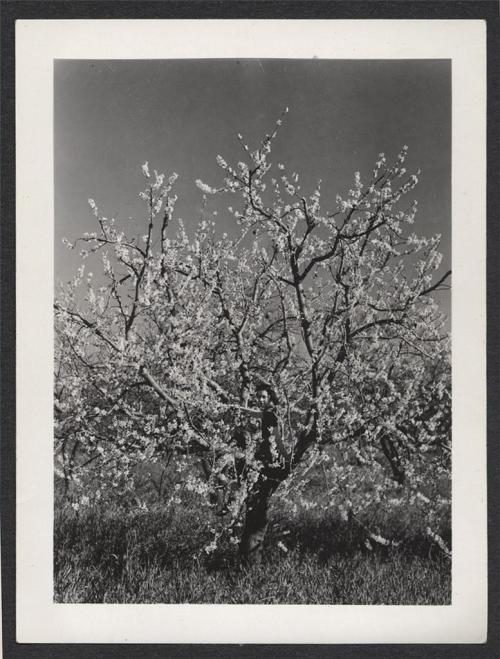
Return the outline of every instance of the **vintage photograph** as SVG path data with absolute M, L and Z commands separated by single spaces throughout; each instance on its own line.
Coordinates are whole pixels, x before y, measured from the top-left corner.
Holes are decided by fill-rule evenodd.
M 451 353 L 451 61 L 446 59 L 58 59 L 54 60 L 54 462 L 53 599 L 54 603 L 450 605 L 452 584 Z

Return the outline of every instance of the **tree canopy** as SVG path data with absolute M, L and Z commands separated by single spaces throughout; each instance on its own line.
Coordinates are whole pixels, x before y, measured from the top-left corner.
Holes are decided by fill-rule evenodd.
M 431 294 L 446 287 L 450 272 L 441 272 L 440 236 L 422 237 L 413 231 L 418 204 L 410 197 L 420 174 L 405 171 L 406 145 L 391 163 L 382 153 L 366 178 L 356 171 L 351 189 L 329 209 L 322 203 L 322 181 L 307 193 L 301 189 L 300 175 L 272 161 L 272 148 L 284 117 L 253 151 L 239 134 L 243 160 L 232 165 L 217 155 L 218 180 L 196 183 L 205 197 L 229 198 L 227 211 L 233 219 L 234 230 L 220 234 L 217 218 L 202 216 L 193 236 L 175 216 L 175 172 L 168 177 L 143 165 L 145 213 L 141 235 L 127 235 L 114 220 L 103 216 L 93 200 L 88 200 L 96 219 L 96 231 L 67 244 L 100 265 L 95 276 L 82 264 L 73 280 L 61 287 L 56 300 L 56 471 L 77 488 L 91 468 L 97 491 L 133 492 L 133 467 L 140 461 L 170 460 L 185 473 L 185 485 L 214 505 L 214 493 L 224 491 L 224 507 L 214 539 L 227 532 L 237 539 L 249 524 L 262 534 L 269 500 L 277 489 L 303 488 L 311 463 L 326 462 L 336 475 L 336 488 L 344 492 L 347 513 L 362 504 L 360 481 L 386 460 L 388 481 L 396 485 L 413 484 L 416 497 L 424 471 L 449 472 L 451 395 L 450 346 L 445 320 Z M 262 439 L 261 415 L 256 406 L 256 390 L 263 386 L 274 395 L 280 449 L 264 462 L 257 449 Z M 262 521 L 248 520 L 257 509 Z

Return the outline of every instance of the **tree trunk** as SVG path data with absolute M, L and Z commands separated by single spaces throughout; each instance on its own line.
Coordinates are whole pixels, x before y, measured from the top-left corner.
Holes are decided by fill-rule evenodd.
M 246 511 L 242 534 L 239 546 L 240 555 L 244 563 L 251 564 L 259 564 L 262 559 L 264 541 L 268 523 L 268 513 L 269 505 L 272 495 L 279 486 L 289 475 L 292 469 L 292 465 L 297 465 L 315 436 L 310 434 L 303 439 L 300 448 L 297 444 L 293 457 L 288 455 L 279 465 L 265 465 L 247 498 Z
M 251 493 L 248 498 L 243 531 L 239 547 L 241 556 L 244 562 L 250 564 L 256 564 L 260 563 L 262 559 L 264 539 L 268 523 L 268 510 L 271 497 L 278 484 L 261 475 L 254 485 Z
M 403 468 L 396 448 L 391 440 L 386 436 L 382 436 L 380 441 L 383 452 L 390 465 L 393 475 L 394 480 L 403 486 L 405 479 L 405 472 Z

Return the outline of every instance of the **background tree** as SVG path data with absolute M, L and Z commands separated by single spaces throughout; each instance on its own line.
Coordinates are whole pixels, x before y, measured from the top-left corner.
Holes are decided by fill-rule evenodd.
M 321 180 L 309 195 L 301 191 L 299 175 L 271 162 L 271 148 L 283 119 L 253 152 L 238 135 L 246 159 L 233 166 L 217 155 L 223 178 L 217 188 L 197 180 L 204 195 L 235 197 L 228 211 L 234 218 L 234 232 L 219 235 L 216 222 L 202 217 L 194 236 L 189 237 L 180 220 L 173 226 L 175 173 L 169 179 L 144 165 L 145 234 L 130 238 L 90 202 L 99 228 L 69 246 L 84 244 L 83 257 L 101 254 L 101 272 L 94 278 L 82 265 L 73 281 L 62 287 L 55 304 L 57 332 L 56 413 L 58 469 L 67 482 L 81 483 L 91 464 L 100 495 L 109 488 L 133 495 L 133 466 L 139 462 L 170 459 L 184 475 L 184 485 L 220 508 L 210 551 L 224 533 L 230 536 L 246 558 L 260 558 L 270 499 L 277 489 L 304 488 L 310 464 L 325 460 L 346 486 L 345 513 L 353 515 L 362 502 L 355 500 L 360 477 L 355 464 L 376 468 L 382 455 L 396 484 L 418 488 L 425 464 L 445 473 L 449 469 L 450 407 L 449 341 L 444 320 L 430 294 L 444 287 L 450 272 L 436 274 L 440 266 L 439 237 L 423 238 L 412 232 L 417 203 L 407 199 L 419 180 L 404 169 L 406 146 L 391 165 L 382 153 L 366 182 L 356 172 L 351 190 L 331 208 L 323 208 Z M 260 451 L 263 433 L 254 401 L 257 387 L 264 385 L 278 396 L 276 437 L 285 447 L 279 450 L 271 436 L 269 452 Z

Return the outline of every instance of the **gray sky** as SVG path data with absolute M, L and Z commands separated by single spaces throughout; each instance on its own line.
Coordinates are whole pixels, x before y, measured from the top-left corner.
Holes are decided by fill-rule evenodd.
M 63 235 L 72 240 L 83 232 L 96 230 L 96 221 L 86 201 L 93 197 L 104 215 L 124 220 L 127 226 L 139 229 L 144 210 L 137 193 L 145 186 L 140 167 L 147 159 L 151 169 L 180 174 L 175 189 L 179 197 L 176 216 L 182 217 L 189 231 L 198 221 L 202 194 L 195 185 L 196 178 L 217 186 L 221 179 L 215 160 L 218 153 L 229 162 L 236 162 L 244 156 L 235 134 L 240 132 L 252 148 L 270 131 L 285 106 L 290 108 L 273 149 L 273 163 L 282 162 L 302 176 L 302 191 L 309 192 L 320 177 L 324 196 L 333 201 L 337 193 L 344 194 L 352 183 L 354 171 L 360 170 L 362 179 L 369 176 L 379 152 L 385 152 L 390 163 L 404 144 L 409 146 L 407 170 L 421 169 L 420 184 L 411 196 L 420 202 L 414 231 L 426 235 L 442 233 L 443 272 L 451 266 L 451 62 L 442 60 L 377 61 L 349 60 L 230 60 L 79 61 L 59 60 L 55 62 L 54 130 L 55 140 L 55 279 L 69 280 L 79 264 L 78 253 L 62 247 Z M 219 210 L 220 231 L 230 230 L 230 217 Z M 449 311 L 449 294 L 440 295 L 444 310 Z M 222 208 L 231 204 L 229 197 Z

